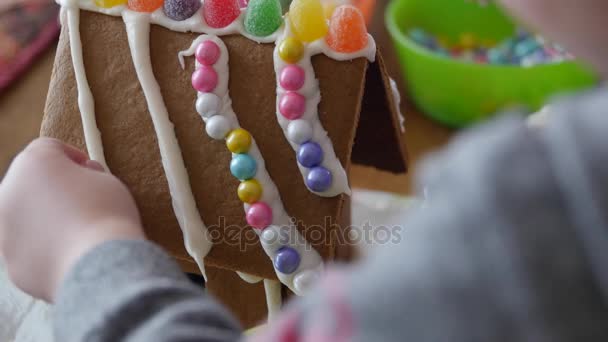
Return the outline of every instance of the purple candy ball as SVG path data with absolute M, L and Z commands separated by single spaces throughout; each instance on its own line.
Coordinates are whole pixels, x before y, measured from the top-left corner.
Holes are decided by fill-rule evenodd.
M 316 167 L 312 168 L 306 177 L 306 183 L 307 187 L 313 191 L 318 192 L 322 192 L 328 190 L 332 183 L 332 175 L 330 171 L 325 168 L 321 166 Z
M 182 21 L 187 19 L 191 17 L 200 9 L 201 5 L 201 0 L 165 0 L 163 10 L 166 16 L 176 21 Z
M 300 146 L 297 152 L 297 158 L 300 164 L 305 167 L 310 168 L 317 166 L 322 162 L 323 158 L 323 151 L 317 142 L 306 142 Z
M 300 262 L 300 256 L 298 252 L 294 249 L 290 247 L 281 247 L 278 251 L 276 256 L 274 260 L 274 265 L 276 269 L 280 272 L 284 274 L 290 274 L 296 271 L 299 266 Z

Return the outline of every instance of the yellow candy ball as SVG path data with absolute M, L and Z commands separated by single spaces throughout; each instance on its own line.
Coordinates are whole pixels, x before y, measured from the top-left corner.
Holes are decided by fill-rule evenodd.
M 246 153 L 249 149 L 252 142 L 252 138 L 249 132 L 241 128 L 239 128 L 234 130 L 229 133 L 226 139 L 226 144 L 229 150 L 233 153 Z
M 302 43 L 298 39 L 290 37 L 281 42 L 279 46 L 279 54 L 280 58 L 286 62 L 291 63 L 296 63 L 302 58 L 304 51 L 304 47 Z
M 258 181 L 254 179 L 252 179 L 241 182 L 237 190 L 238 196 L 241 201 L 246 203 L 251 204 L 259 201 L 262 195 L 262 187 Z
M 109 8 L 121 5 L 126 4 L 128 0 L 95 0 L 95 4 L 99 7 L 105 8 Z

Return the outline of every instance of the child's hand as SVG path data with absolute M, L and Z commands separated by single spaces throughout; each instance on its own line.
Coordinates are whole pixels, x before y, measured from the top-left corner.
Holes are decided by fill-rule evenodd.
M 52 301 L 56 291 L 66 273 L 79 257 L 95 246 L 108 240 L 144 238 L 137 208 L 127 188 L 111 174 L 105 173 L 99 163 L 89 160 L 85 154 L 56 140 L 42 138 L 33 142 L 15 159 L 0 186 L 0 255 L 5 261 L 9 275 L 16 285 L 33 296 Z

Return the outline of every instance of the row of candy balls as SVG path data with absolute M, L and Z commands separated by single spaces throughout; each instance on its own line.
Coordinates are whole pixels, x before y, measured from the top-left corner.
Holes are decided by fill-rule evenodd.
M 271 225 L 273 220 L 273 212 L 271 207 L 267 203 L 260 201 L 263 192 L 263 188 L 259 181 L 254 178 L 257 172 L 257 161 L 248 153 L 252 143 L 252 138 L 249 132 L 241 128 L 237 128 L 229 132 L 225 137 L 227 147 L 234 155 L 230 164 L 230 170 L 233 176 L 241 181 L 237 189 L 237 195 L 242 202 L 249 204 L 246 214 L 246 220 L 249 225 L 255 229 L 262 231 Z M 296 271 L 300 263 L 300 255 L 296 250 L 288 246 L 283 246 L 278 249 L 274 258 L 274 265 L 276 269 L 285 274 L 290 274 Z M 223 116 L 213 116 L 210 121 L 215 118 L 220 118 Z
M 306 98 L 298 92 L 303 86 L 305 82 L 305 72 L 302 67 L 296 64 L 303 56 L 304 50 L 302 43 L 292 36 L 282 41 L 279 45 L 279 57 L 286 62 L 289 63 L 280 70 L 279 75 L 279 86 L 287 91 L 280 97 L 278 106 L 280 114 L 287 119 L 291 121 L 288 126 L 288 138 L 292 143 L 299 145 L 296 154 L 299 163 L 304 167 L 309 169 L 306 179 L 306 185 L 312 190 L 318 192 L 326 191 L 331 185 L 332 181 L 332 176 L 331 172 L 322 166 L 323 156 L 323 151 L 319 144 L 311 140 L 312 138 L 312 128 L 307 121 L 300 119 L 306 110 Z
M 221 104 L 218 96 L 212 93 L 217 85 L 217 74 L 213 66 L 219 59 L 221 53 L 219 48 L 215 42 L 208 40 L 200 43 L 195 52 L 195 57 L 201 65 L 193 74 L 192 81 L 193 87 L 200 93 L 196 105 L 197 112 L 207 118 L 206 129 L 208 135 L 215 139 L 225 139 L 228 150 L 234 154 L 230 164 L 230 170 L 233 176 L 241 181 L 237 189 L 237 195 L 242 202 L 249 204 L 246 214 L 246 222 L 255 229 L 263 230 L 272 224 L 273 218 L 272 208 L 266 203 L 260 200 L 263 192 L 263 188 L 259 181 L 254 178 L 257 172 L 257 162 L 249 153 L 253 140 L 251 134 L 247 131 L 241 128 L 232 129 L 227 119 L 219 114 Z M 277 251 L 274 261 L 275 267 L 281 272 L 287 274 L 293 273 L 299 267 L 300 259 L 299 253 L 291 247 L 283 246 Z

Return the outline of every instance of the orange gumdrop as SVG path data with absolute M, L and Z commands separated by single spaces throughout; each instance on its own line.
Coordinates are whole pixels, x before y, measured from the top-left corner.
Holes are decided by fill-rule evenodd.
M 329 27 L 329 31 L 326 37 L 326 41 L 330 48 L 337 52 L 346 53 L 352 53 L 361 50 L 367 46 L 368 42 L 368 35 L 364 17 L 359 9 L 351 5 L 342 5 L 335 9 L 331 17 Z
M 135 11 L 140 12 L 153 12 L 159 8 L 163 5 L 164 0 L 128 0 L 128 8 Z

